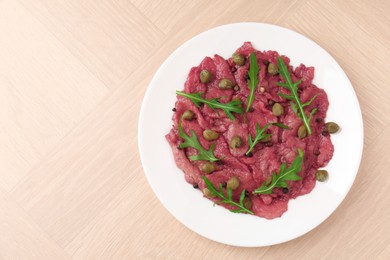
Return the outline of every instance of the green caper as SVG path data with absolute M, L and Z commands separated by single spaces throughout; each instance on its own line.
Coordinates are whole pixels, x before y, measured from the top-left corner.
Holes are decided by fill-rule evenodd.
M 249 197 L 245 197 L 243 201 L 243 204 L 245 208 L 250 210 L 252 207 L 252 202 L 250 198 Z
M 297 135 L 300 139 L 301 139 L 305 138 L 307 134 L 307 131 L 305 126 L 303 125 L 302 125 L 298 128 Z
M 215 196 L 208 188 L 204 188 L 203 191 L 204 195 L 209 198 L 214 198 Z
M 326 130 L 330 133 L 332 133 L 330 134 L 334 133 L 338 132 L 340 128 L 338 124 L 333 122 L 327 122 L 325 125 Z
M 231 80 L 224 78 L 226 79 L 222 79 L 219 83 L 219 88 L 222 89 L 226 90 L 227 89 L 232 89 L 234 87 L 232 82 Z
M 325 170 L 318 170 L 315 175 L 316 176 L 316 180 L 321 181 L 319 182 L 323 182 L 326 181 L 328 178 L 328 172 Z
M 219 136 L 219 134 L 215 131 L 208 129 L 207 129 L 203 131 L 203 136 L 207 141 L 211 141 L 216 140 Z
M 230 190 L 234 190 L 237 189 L 240 183 L 239 179 L 237 178 L 239 177 L 234 176 L 230 178 L 227 182 L 227 188 L 232 189 Z
M 284 114 L 284 107 L 279 103 L 274 103 L 273 108 L 272 106 L 272 111 L 275 116 L 280 116 Z
M 186 120 L 190 120 L 189 121 L 193 119 L 194 119 L 195 114 L 194 113 L 194 112 L 190 110 L 186 110 L 182 115 L 182 119 Z
M 245 64 L 245 57 L 242 55 L 238 53 L 234 53 L 232 56 L 233 61 L 236 65 L 241 66 Z
M 214 171 L 215 170 L 215 166 L 211 163 L 210 162 L 206 162 L 202 164 L 200 170 L 201 168 L 201 171 L 207 174 L 208 174 Z
M 210 82 L 212 76 L 211 72 L 210 72 L 207 70 L 202 70 L 200 73 L 200 80 L 202 83 L 206 83 Z
M 243 143 L 241 137 L 239 136 L 235 136 L 231 139 L 230 146 L 232 149 L 241 147 Z
M 279 72 L 278 67 L 274 64 L 273 63 L 269 63 L 268 66 L 268 73 L 272 75 L 277 75 Z

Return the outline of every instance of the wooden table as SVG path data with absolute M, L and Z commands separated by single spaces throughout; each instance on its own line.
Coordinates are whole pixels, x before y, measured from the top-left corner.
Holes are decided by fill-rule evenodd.
M 390 259 L 390 173 L 390 101 L 390 65 L 390 2 L 385 0 L 357 1 L 304 1 L 245 1 L 150 1 L 134 0 L 102 1 L 0 0 L 0 252 L 0 258 L 9 259 L 256 259 L 263 257 L 267 259 Z M 160 65 L 179 45 L 199 33 L 220 24 L 247 21 L 272 23 L 292 29 L 314 40 L 334 56 L 350 78 L 360 101 L 365 125 L 365 142 L 363 158 L 357 179 L 346 199 L 330 218 L 314 230 L 295 240 L 276 246 L 260 248 L 237 248 L 213 242 L 194 233 L 175 220 L 160 203 L 148 184 L 139 160 L 137 140 L 137 123 L 141 102 L 150 80 Z

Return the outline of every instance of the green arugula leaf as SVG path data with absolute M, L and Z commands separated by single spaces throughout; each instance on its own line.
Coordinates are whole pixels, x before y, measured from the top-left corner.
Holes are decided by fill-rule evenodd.
M 255 194 L 272 194 L 274 188 L 279 187 L 283 187 L 281 188 L 288 187 L 286 180 L 287 181 L 296 181 L 301 179 L 301 177 L 296 174 L 301 171 L 303 159 L 304 154 L 303 154 L 302 150 L 298 148 L 298 154 L 297 156 L 291 164 L 289 168 L 286 169 L 286 165 L 285 161 L 280 167 L 279 171 L 277 175 L 273 172 L 272 175 L 272 180 L 270 184 L 266 186 L 266 182 L 263 182 L 261 186 L 252 192 Z
M 238 208 L 234 210 L 230 210 L 231 212 L 238 213 L 242 213 L 255 214 L 250 210 L 246 208 L 245 209 L 244 202 L 245 194 L 245 190 L 242 191 L 239 202 L 237 202 L 233 201 L 232 196 L 232 190 L 229 188 L 226 189 L 227 193 L 227 197 L 224 193 L 223 190 L 221 183 L 219 187 L 219 192 L 213 184 L 207 177 L 203 176 L 202 177 L 208 189 L 209 189 L 211 193 L 218 197 L 222 199 L 220 202 L 226 204 L 236 207 Z
M 318 110 L 319 109 L 315 108 L 311 110 L 309 118 L 309 123 L 310 121 L 312 118 L 312 117 Z
M 279 123 L 270 123 L 266 124 L 263 128 L 260 128 L 260 126 L 257 122 L 256 127 L 256 135 L 253 140 L 252 135 L 248 134 L 248 140 L 249 148 L 247 152 L 246 153 L 248 156 L 258 142 L 265 138 L 266 138 L 269 136 L 271 136 L 271 134 L 267 134 L 265 133 L 269 126 L 274 125 L 284 129 L 290 129 L 289 127 L 283 124 Z
M 250 65 L 248 75 L 249 75 L 248 86 L 250 90 L 250 95 L 248 98 L 248 99 L 246 111 L 247 113 L 251 107 L 254 100 L 254 95 L 256 87 L 259 82 L 258 74 L 259 72 L 259 67 L 257 61 L 257 59 L 253 51 L 250 55 Z
M 302 104 L 302 107 L 305 107 L 311 104 L 318 95 L 320 95 L 320 93 L 319 93 L 315 95 L 307 102 Z
M 218 100 L 221 98 L 216 98 L 208 100 L 205 99 L 201 97 L 201 93 L 193 93 L 193 94 L 180 91 L 176 91 L 176 94 L 187 98 L 192 101 L 195 105 L 195 106 L 199 108 L 201 103 L 208 105 L 211 109 L 215 110 L 216 109 L 222 109 L 225 113 L 231 120 L 235 119 L 232 113 L 233 112 L 238 113 L 236 114 L 241 114 L 243 113 L 243 109 L 241 105 L 242 104 L 241 100 L 231 100 L 230 102 L 226 103 L 220 103 Z
M 312 103 L 318 94 L 314 96 L 311 100 L 303 104 L 299 98 L 298 93 L 298 86 L 301 82 L 301 79 L 294 83 L 292 81 L 291 76 L 286 65 L 280 56 L 276 59 L 278 59 L 279 73 L 284 79 L 286 83 L 278 83 L 279 86 L 286 88 L 290 91 L 291 95 L 287 95 L 282 93 L 278 93 L 278 95 L 286 99 L 294 101 L 290 102 L 292 109 L 297 116 L 301 118 L 307 130 L 309 136 L 312 132 L 310 127 L 310 123 L 311 115 L 309 119 L 305 113 L 304 108 Z
M 198 155 L 190 156 L 189 155 L 189 159 L 193 161 L 198 160 L 206 160 L 212 162 L 218 161 L 221 159 L 216 158 L 214 154 L 215 145 L 214 143 L 211 145 L 209 150 L 204 149 L 202 145 L 199 142 L 194 131 L 192 129 L 191 131 L 191 135 L 189 136 L 185 133 L 181 125 L 181 121 L 179 121 L 178 125 L 179 137 L 183 138 L 185 141 L 181 143 L 180 142 L 179 148 L 184 148 L 191 147 L 195 148 L 198 152 Z

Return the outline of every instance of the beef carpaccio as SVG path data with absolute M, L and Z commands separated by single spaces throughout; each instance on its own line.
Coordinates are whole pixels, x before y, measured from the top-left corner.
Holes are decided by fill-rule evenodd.
M 271 219 L 282 216 L 287 210 L 289 200 L 311 192 L 316 183 L 315 174 L 319 168 L 324 167 L 332 158 L 334 149 L 330 136 L 325 130 L 325 119 L 329 103 L 326 92 L 312 83 L 314 75 L 314 67 L 307 67 L 302 64 L 295 68 L 291 67 L 289 57 L 281 56 L 289 71 L 293 82 L 301 80 L 298 89 L 299 98 L 304 103 L 314 99 L 305 109 L 308 114 L 315 109 L 310 125 L 312 134 L 303 137 L 297 131 L 303 122 L 292 109 L 290 101 L 282 97 L 277 93 L 289 93 L 286 89 L 277 85 L 278 82 L 284 82 L 282 77 L 277 71 L 277 58 L 279 54 L 275 51 L 260 51 L 255 49 L 250 42 L 245 42 L 236 52 L 243 60 L 235 61 L 231 58 L 226 59 L 218 55 L 204 58 L 200 64 L 190 70 L 182 91 L 186 93 L 200 93 L 203 98 L 208 99 L 219 98 L 218 102 L 225 103 L 235 99 L 241 100 L 243 108 L 246 108 L 250 91 L 248 86 L 249 56 L 253 51 L 256 57 L 259 69 L 258 77 L 259 81 L 256 87 L 253 104 L 248 112 L 234 115 L 234 120 L 230 119 L 221 109 L 212 109 L 206 105 L 198 107 L 189 99 L 178 95 L 173 111 L 173 126 L 166 138 L 171 147 L 176 164 L 184 173 L 185 181 L 202 191 L 207 187 L 201 176 L 206 176 L 217 188 L 222 184 L 223 188 L 235 175 L 239 181 L 232 193 L 232 199 L 238 201 L 242 191 L 246 191 L 246 200 L 250 200 L 249 207 L 256 216 Z M 273 172 L 277 174 L 282 163 L 290 165 L 297 156 L 299 148 L 305 153 L 299 174 L 301 180 L 287 181 L 287 187 L 274 187 L 272 194 L 253 194 L 254 190 L 262 185 Z M 196 160 L 190 160 L 189 156 L 197 154 L 197 150 L 191 147 L 178 148 L 183 139 L 179 136 L 178 127 L 180 121 L 184 132 L 190 136 L 192 130 L 203 147 L 208 150 L 211 145 L 215 146 L 214 155 L 221 160 L 215 162 Z M 276 122 L 286 125 L 290 129 L 285 129 L 272 125 L 266 130 L 270 137 L 257 143 L 248 155 L 248 135 L 256 136 L 256 123 L 261 127 Z M 207 83 L 201 83 L 200 74 L 204 69 L 210 73 Z M 220 81 L 227 78 L 234 86 L 229 88 L 220 88 Z M 220 203 L 220 198 L 208 197 L 216 203 L 229 209 L 235 209 L 231 205 Z M 205 130 L 218 135 L 208 140 L 203 136 Z M 183 120 L 183 113 L 188 110 L 194 112 L 188 120 Z M 282 112 L 276 112 L 272 109 L 275 103 L 281 104 Z M 232 147 L 232 139 L 239 137 L 240 144 Z

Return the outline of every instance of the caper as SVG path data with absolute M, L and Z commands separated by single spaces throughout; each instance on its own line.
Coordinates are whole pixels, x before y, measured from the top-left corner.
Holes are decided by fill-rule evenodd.
M 239 177 L 234 176 L 230 178 L 227 182 L 227 188 L 232 189 L 230 190 L 234 190 L 237 189 L 240 183 L 239 179 L 237 178 Z
M 182 115 L 182 119 L 186 120 L 190 120 L 189 121 L 193 119 L 194 119 L 195 114 L 194 113 L 194 112 L 190 110 L 186 110 Z
M 204 195 L 209 198 L 214 198 L 215 196 L 208 188 L 204 188 L 203 191 Z
M 211 72 L 210 72 L 207 70 L 202 70 L 200 73 L 200 80 L 202 83 L 206 83 L 210 82 L 212 76 Z
M 241 147 L 243 143 L 241 137 L 239 136 L 235 136 L 231 139 L 230 146 L 232 149 Z
M 208 129 L 207 129 L 203 131 L 203 136 L 207 141 L 211 141 L 216 140 L 219 136 L 219 134 L 215 131 Z
M 245 208 L 250 210 L 252 207 L 252 202 L 250 198 L 249 197 L 245 197 L 243 201 L 243 204 Z
M 325 124 L 325 128 L 329 133 L 333 134 L 331 133 L 335 133 L 339 131 L 339 129 L 340 129 L 338 124 L 333 122 L 328 122 Z
M 279 103 L 274 103 L 273 108 L 272 106 L 272 111 L 275 116 L 280 116 L 284 114 L 284 107 Z
M 227 79 L 222 79 L 219 83 L 219 88 L 222 89 L 226 90 L 227 89 L 231 89 L 233 88 L 233 84 L 231 80 Z
M 304 139 L 302 138 L 306 137 L 307 133 L 306 127 L 303 125 L 302 125 L 298 128 L 297 135 L 300 139 Z
M 207 174 L 208 174 L 214 171 L 215 170 L 215 166 L 211 163 L 210 162 L 206 162 L 202 164 L 200 170 L 201 168 L 201 171 Z
M 245 64 L 245 57 L 242 55 L 238 53 L 234 53 L 232 56 L 233 61 L 236 65 L 241 66 Z
M 315 175 L 316 176 L 316 180 L 321 181 L 319 182 L 323 182 L 326 181 L 328 178 L 328 172 L 325 170 L 318 170 Z
M 268 73 L 272 75 L 277 75 L 279 73 L 278 68 L 275 64 L 271 63 L 269 63 L 268 66 Z

